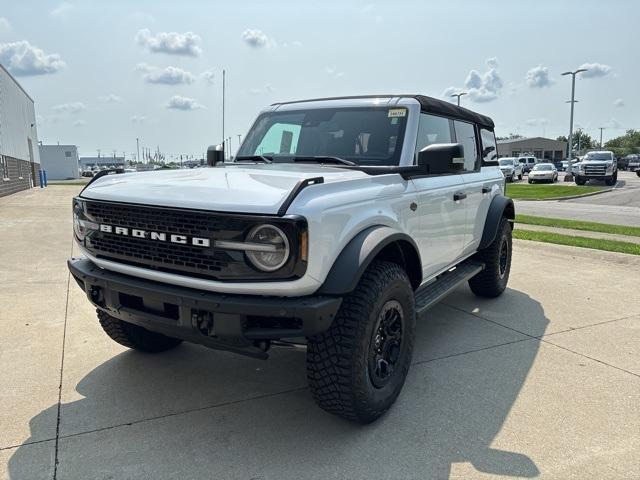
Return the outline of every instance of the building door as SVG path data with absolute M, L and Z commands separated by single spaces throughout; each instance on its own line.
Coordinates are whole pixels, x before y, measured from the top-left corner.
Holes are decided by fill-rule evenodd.
M 28 146 L 29 158 L 30 166 L 29 170 L 30 174 L 30 185 L 32 188 L 36 186 L 35 183 L 35 166 L 33 156 L 33 146 L 31 138 L 28 138 Z

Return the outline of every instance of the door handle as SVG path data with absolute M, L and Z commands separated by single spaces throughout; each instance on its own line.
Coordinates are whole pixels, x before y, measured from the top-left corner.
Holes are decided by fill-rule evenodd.
M 490 193 L 491 189 L 491 187 L 486 185 L 482 187 L 482 194 Z
M 453 195 L 454 202 L 455 201 L 457 201 L 465 199 L 467 197 L 466 193 L 460 192 L 458 192 Z

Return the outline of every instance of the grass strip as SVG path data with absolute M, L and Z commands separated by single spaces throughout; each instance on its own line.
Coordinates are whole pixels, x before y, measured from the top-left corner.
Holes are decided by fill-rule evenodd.
M 577 186 L 555 185 L 532 185 L 518 183 L 520 184 L 507 184 L 506 189 L 506 195 L 514 199 L 531 200 L 541 200 L 554 198 L 581 195 L 596 192 L 606 188 L 602 186 Z
M 527 215 L 516 215 L 515 223 L 544 226 L 573 229 L 578 230 L 604 233 L 640 237 L 640 227 L 608 224 L 586 221 L 550 218 Z
M 640 255 L 640 244 L 631 243 L 613 240 L 598 239 L 565 235 L 540 231 L 531 231 L 519 229 L 513 230 L 513 237 L 519 239 L 550 243 L 585 248 L 637 255 Z

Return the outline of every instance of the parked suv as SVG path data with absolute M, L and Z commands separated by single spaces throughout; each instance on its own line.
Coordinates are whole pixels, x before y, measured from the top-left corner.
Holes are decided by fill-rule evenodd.
M 98 319 L 106 334 L 122 345 L 145 352 L 163 352 L 185 341 L 264 359 L 271 347 L 306 346 L 307 375 L 312 396 L 324 410 L 363 424 L 375 420 L 394 404 L 410 368 L 418 316 L 465 281 L 476 295 L 495 298 L 505 290 L 510 273 L 513 202 L 504 195 L 504 179 L 497 164 L 494 124 L 490 118 L 420 94 L 320 99 L 273 104 L 260 114 L 243 141 L 234 162 L 212 168 L 98 175 L 73 201 L 74 233 L 84 257 L 68 260 L 74 278 L 97 309 Z
M 518 162 L 522 165 L 523 171 L 523 172 L 528 174 L 533 168 L 533 167 L 537 162 L 537 161 L 536 157 L 530 156 L 526 156 L 528 157 L 520 157 L 518 158 Z
M 577 165 L 577 173 L 575 177 L 576 184 L 583 185 L 589 180 L 604 180 L 606 185 L 613 186 L 617 181 L 617 163 L 613 152 L 609 151 L 593 151 L 587 153 Z
M 513 182 L 515 178 L 521 180 L 523 175 L 523 167 L 521 163 L 516 158 L 512 157 L 504 157 L 499 159 L 499 165 L 500 169 L 507 180 L 508 181 Z

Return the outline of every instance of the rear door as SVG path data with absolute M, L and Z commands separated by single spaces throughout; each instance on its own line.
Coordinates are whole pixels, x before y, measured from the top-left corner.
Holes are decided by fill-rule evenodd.
M 466 223 L 465 201 L 453 199 L 455 195 L 462 193 L 464 186 L 461 175 L 456 173 L 426 176 L 412 179 L 416 192 L 417 215 L 414 220 L 417 224 L 410 226 L 419 248 L 422 260 L 423 274 L 425 278 L 434 275 L 453 263 L 461 256 L 465 237 Z M 420 113 L 420 119 L 416 147 L 416 154 L 427 145 L 438 143 L 449 143 L 453 141 L 452 123 L 448 118 Z
M 496 144 L 493 132 L 483 129 L 478 129 L 474 124 L 462 121 L 456 120 L 454 122 L 456 141 L 464 146 L 464 163 L 462 175 L 466 197 L 465 201 L 466 213 L 466 226 L 463 253 L 465 255 L 472 253 L 476 250 L 481 238 L 492 195 L 491 194 L 496 175 L 488 167 L 482 168 L 483 157 L 493 161 L 497 158 Z

